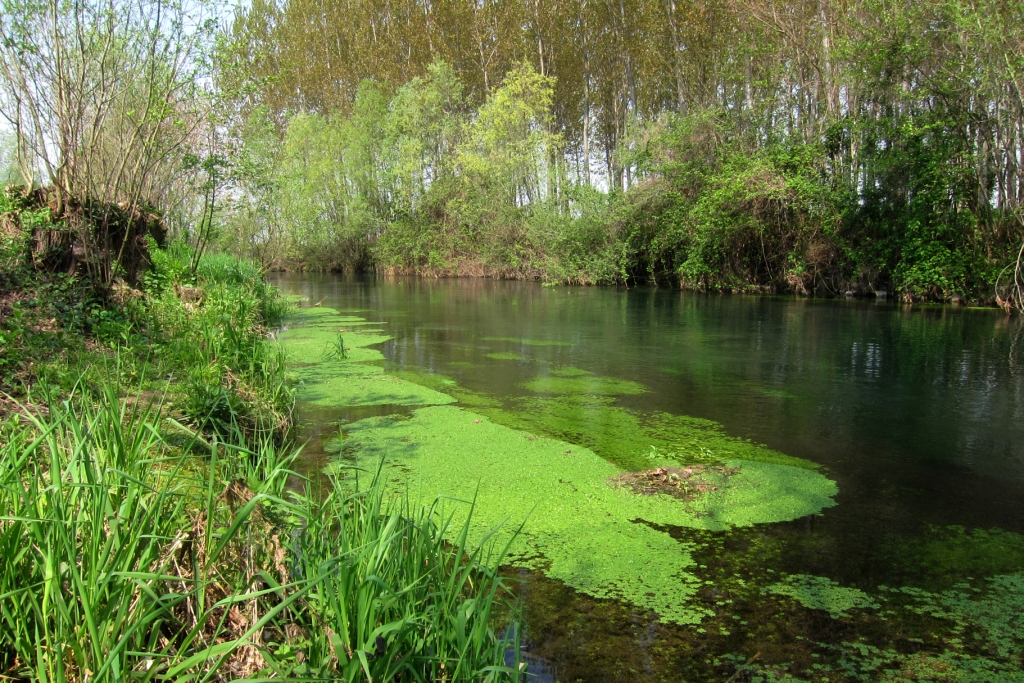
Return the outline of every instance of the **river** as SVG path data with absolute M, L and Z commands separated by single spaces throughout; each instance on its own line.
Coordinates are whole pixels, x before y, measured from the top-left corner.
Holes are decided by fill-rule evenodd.
M 699 627 L 665 623 L 649 610 L 579 592 L 535 569 L 509 569 L 523 600 L 526 649 L 538 680 L 578 681 L 715 680 L 783 680 L 784 673 L 814 680 L 921 675 L 916 668 L 948 665 L 944 657 L 980 658 L 1007 676 L 1020 671 L 1020 648 L 993 652 L 955 639 L 968 632 L 992 641 L 994 625 L 960 616 L 922 616 L 905 591 L 895 598 L 885 591 L 897 586 L 944 596 L 954 589 L 983 591 L 995 577 L 1018 576 L 1024 565 L 1024 325 L 998 311 L 947 307 L 909 307 L 893 303 L 696 294 L 669 288 L 583 288 L 488 280 L 356 279 L 335 276 L 279 274 L 272 281 L 285 292 L 379 324 L 390 338 L 379 345 L 386 372 L 439 376 L 510 411 L 528 411 L 536 380 L 561 367 L 643 389 L 608 393 L 603 404 L 629 415 L 687 416 L 717 423 L 723 433 L 814 464 L 838 487 L 834 506 L 800 519 L 720 531 L 667 529 L 679 542 L 692 543 L 702 587 L 695 598 L 714 612 Z M 338 423 L 393 412 L 394 406 L 328 410 L 300 404 L 312 467 L 331 458 L 321 448 Z M 811 576 L 865 596 L 875 607 L 829 609 L 771 588 L 786 576 Z M 536 432 L 574 444 L 586 430 L 601 431 L 603 411 L 590 411 L 574 425 L 549 426 L 538 415 Z M 614 461 L 611 435 L 585 445 Z

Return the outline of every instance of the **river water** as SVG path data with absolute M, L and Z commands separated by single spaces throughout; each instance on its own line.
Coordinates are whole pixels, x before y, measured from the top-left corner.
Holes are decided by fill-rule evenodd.
M 695 294 L 668 288 L 579 288 L 487 280 L 365 279 L 285 274 L 273 280 L 286 292 L 379 322 L 392 338 L 380 346 L 388 369 L 439 373 L 469 390 L 503 401 L 523 395 L 539 364 L 553 363 L 642 384 L 647 392 L 616 398 L 624 409 L 713 419 L 728 433 L 816 463 L 838 486 L 837 505 L 812 518 L 701 537 L 709 582 L 742 575 L 754 582 L 763 572 L 814 575 L 869 592 L 880 586 L 912 586 L 939 591 L 957 583 L 1024 570 L 1016 536 L 1024 533 L 1024 325 L 996 311 L 943 307 L 908 307 L 891 303 Z M 750 680 L 751 673 L 735 664 L 751 659 L 779 671 L 811 671 L 816 661 L 829 661 L 828 647 L 855 641 L 914 655 L 918 639 L 929 652 L 943 652 L 942 625 L 920 624 L 921 633 L 898 634 L 880 621 L 834 619 L 736 589 L 730 613 L 721 616 L 745 627 L 694 635 L 694 629 L 662 625 L 655 617 L 612 601 L 591 599 L 534 572 L 513 572 L 524 600 L 526 644 L 539 680 L 727 680 Z M 320 431 L 335 434 L 337 416 L 300 408 L 315 459 Z M 953 556 L 978 554 L 978 533 L 1000 534 L 996 558 L 987 564 Z M 942 547 L 944 574 L 925 567 L 936 542 Z M 861 676 L 882 676 L 861 663 Z M 514 362 L 494 357 L 503 353 L 519 356 Z

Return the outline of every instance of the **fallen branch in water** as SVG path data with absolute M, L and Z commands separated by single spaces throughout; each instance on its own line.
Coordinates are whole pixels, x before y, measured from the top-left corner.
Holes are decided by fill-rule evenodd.
M 736 678 L 744 669 L 737 667 L 736 671 L 724 682 L 727 683 L 732 683 Z M 760 658 L 762 652 L 758 652 L 748 660 L 744 666 L 749 666 L 755 661 Z

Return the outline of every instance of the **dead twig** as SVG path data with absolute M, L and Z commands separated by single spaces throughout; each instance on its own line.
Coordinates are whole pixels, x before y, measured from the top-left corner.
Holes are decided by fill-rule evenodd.
M 743 670 L 743 669 L 738 667 L 736 671 L 727 679 L 726 679 L 725 683 L 732 683 Z M 761 656 L 761 652 L 758 652 L 748 660 L 744 666 L 748 666 L 755 662 Z

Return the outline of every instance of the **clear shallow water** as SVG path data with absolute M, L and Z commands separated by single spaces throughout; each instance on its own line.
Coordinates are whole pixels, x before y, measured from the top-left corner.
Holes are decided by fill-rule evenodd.
M 390 369 L 444 374 L 467 389 L 503 400 L 525 395 L 522 384 L 543 375 L 549 366 L 568 366 L 644 385 L 648 392 L 616 399 L 619 406 L 643 412 L 660 411 L 709 419 L 724 425 L 726 432 L 820 464 L 839 487 L 838 504 L 817 517 L 700 538 L 708 580 L 724 586 L 722 572 L 752 577 L 762 571 L 825 576 L 844 585 L 871 590 L 880 585 L 913 585 L 939 590 L 979 573 L 977 566 L 962 563 L 940 576 L 925 570 L 906 548 L 925 542 L 935 527 L 958 526 L 1024 533 L 1024 327 L 994 311 L 941 308 L 908 309 L 894 304 L 697 295 L 672 289 L 548 288 L 536 284 L 479 280 L 350 280 L 329 276 L 281 276 L 276 282 L 287 292 L 377 321 L 394 338 L 380 346 Z M 722 619 L 743 622 L 749 628 L 709 628 L 711 634 L 660 624 L 651 616 L 610 601 L 592 600 L 540 575 L 516 572 L 526 580 L 522 587 L 531 653 L 544 659 L 532 669 L 550 680 L 725 680 L 730 668 L 715 659 L 732 652 L 745 659 L 760 651 L 762 661 L 800 662 L 813 656 L 804 641 L 844 642 L 854 638 L 893 643 L 883 624 L 838 621 L 815 611 L 789 609 L 772 600 L 753 600 L 738 594 Z M 305 410 L 315 459 L 319 437 L 337 433 L 336 421 L 374 415 L 374 411 Z M 1021 571 L 1011 556 L 995 569 Z

